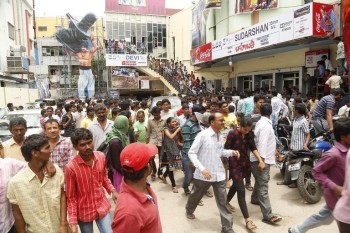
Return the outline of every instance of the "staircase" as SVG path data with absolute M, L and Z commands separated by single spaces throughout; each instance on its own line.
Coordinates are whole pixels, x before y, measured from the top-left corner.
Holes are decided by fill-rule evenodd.
M 179 88 L 177 84 L 177 87 L 175 83 L 173 83 L 173 84 L 164 77 L 158 73 L 154 71 L 148 67 L 134 67 L 138 70 L 150 76 L 155 78 L 159 78 L 168 89 L 170 90 L 171 94 L 176 94 L 176 96 L 179 92 Z

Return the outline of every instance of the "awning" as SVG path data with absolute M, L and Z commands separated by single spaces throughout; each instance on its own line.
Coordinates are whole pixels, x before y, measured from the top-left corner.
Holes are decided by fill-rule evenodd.
M 21 83 L 27 83 L 27 81 L 23 79 L 12 77 L 10 76 L 0 75 L 0 81 L 14 83 L 20 84 Z

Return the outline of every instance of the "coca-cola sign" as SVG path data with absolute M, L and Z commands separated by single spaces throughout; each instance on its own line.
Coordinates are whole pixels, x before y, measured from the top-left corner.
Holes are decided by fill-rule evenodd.
M 313 3 L 313 35 L 318 36 L 330 36 L 333 34 L 336 27 L 337 21 L 336 16 L 333 9 L 333 6 L 331 5 L 319 3 Z
M 212 44 L 210 43 L 208 43 L 204 45 L 191 50 L 191 64 L 194 65 L 206 62 L 212 60 Z

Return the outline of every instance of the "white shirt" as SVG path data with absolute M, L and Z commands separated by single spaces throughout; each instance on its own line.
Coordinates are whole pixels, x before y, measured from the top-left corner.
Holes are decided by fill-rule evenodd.
M 275 136 L 271 120 L 266 117 L 262 116 L 260 120 L 257 123 L 254 130 L 256 147 L 261 157 L 265 159 L 265 163 L 268 164 L 275 164 L 276 144 Z M 258 161 L 254 155 L 250 155 L 250 162 L 254 162 Z
M 94 150 L 97 150 L 100 145 L 106 140 L 106 135 L 112 130 L 113 122 L 113 121 L 107 119 L 107 122 L 104 129 L 103 130 L 97 119 L 94 119 L 91 123 L 89 127 L 89 129 L 93 135 L 93 138 Z
M 168 112 L 164 112 L 162 109 L 160 116 L 161 114 L 161 118 L 165 121 L 170 117 L 173 117 L 177 119 L 177 116 L 175 111 L 171 109 L 170 108 Z
M 331 61 L 328 59 L 326 59 L 325 62 L 325 69 L 329 69 L 331 72 L 333 69 L 333 67 Z
M 336 88 L 340 88 L 340 84 L 344 83 L 343 82 L 340 76 L 336 75 L 332 75 L 326 82 L 325 84 L 326 84 L 327 86 L 328 84 L 331 89 Z
M 347 117 L 349 116 L 349 112 L 350 108 L 347 107 L 347 105 L 345 105 L 339 109 L 338 114 L 340 117 Z
M 226 179 L 224 166 L 222 162 L 221 157 L 229 157 L 233 155 L 233 150 L 228 150 L 224 149 L 224 139 L 221 133 L 215 133 L 213 129 L 210 127 L 198 133 L 192 145 L 189 150 L 188 155 L 193 164 L 196 168 L 193 178 L 209 182 L 217 182 L 222 181 Z M 210 172 L 212 176 L 210 180 L 205 180 L 201 173 L 201 172 L 206 169 Z
M 178 119 L 180 127 L 182 127 L 186 122 L 188 118 L 185 117 L 184 114 L 183 114 L 179 116 Z
M 281 99 L 276 96 L 271 99 L 272 113 L 277 121 L 279 114 L 281 110 L 283 110 L 283 114 L 282 112 L 283 117 L 286 117 L 288 113 L 288 108 L 283 102 Z M 275 122 L 276 124 L 278 123 L 276 122 Z

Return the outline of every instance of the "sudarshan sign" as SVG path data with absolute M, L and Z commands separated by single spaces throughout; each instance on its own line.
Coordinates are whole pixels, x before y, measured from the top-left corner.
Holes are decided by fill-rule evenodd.
M 238 54 L 262 48 L 276 44 L 296 39 L 312 36 L 323 37 L 330 36 L 334 31 L 336 23 L 332 5 L 317 3 L 309 3 L 293 11 L 287 12 L 280 16 L 261 23 L 256 24 L 220 39 L 191 50 L 191 63 L 194 65 L 213 60 Z M 204 57 L 199 56 L 199 52 L 210 51 L 210 55 L 205 53 Z

